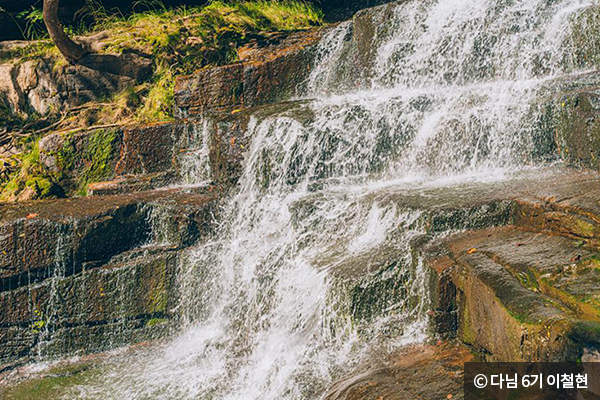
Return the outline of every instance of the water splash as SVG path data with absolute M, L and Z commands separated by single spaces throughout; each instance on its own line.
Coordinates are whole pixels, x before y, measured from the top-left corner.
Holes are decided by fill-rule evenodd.
M 181 178 L 180 184 L 185 185 L 200 185 L 209 183 L 211 175 L 210 171 L 209 152 L 210 134 L 213 127 L 209 118 L 191 125 L 192 132 L 190 136 L 189 141 L 192 147 L 184 150 L 178 155 L 177 160 L 179 167 L 179 171 Z

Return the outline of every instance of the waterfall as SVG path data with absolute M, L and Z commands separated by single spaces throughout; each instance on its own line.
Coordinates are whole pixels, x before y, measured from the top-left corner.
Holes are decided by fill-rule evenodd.
M 414 241 L 427 233 L 418 205 L 408 208 L 383 200 L 388 189 L 403 193 L 460 182 L 496 180 L 552 160 L 552 149 L 538 148 L 547 132 L 540 128 L 542 112 L 537 101 L 552 81 L 564 75 L 582 73 L 594 67 L 575 53 L 575 25 L 586 23 L 579 16 L 594 3 L 582 0 L 424 0 L 402 2 L 361 13 L 355 20 L 333 27 L 318 46 L 318 64 L 299 92 L 299 100 L 285 110 L 251 118 L 246 134 L 251 140 L 238 188 L 225 204 L 218 233 L 193 249 L 182 262 L 180 275 L 182 331 L 158 348 L 143 350 L 108 363 L 100 381 L 80 386 L 70 396 L 105 399 L 318 399 L 333 382 L 371 358 L 405 344 L 427 339 L 427 278 L 421 258 L 412 250 Z

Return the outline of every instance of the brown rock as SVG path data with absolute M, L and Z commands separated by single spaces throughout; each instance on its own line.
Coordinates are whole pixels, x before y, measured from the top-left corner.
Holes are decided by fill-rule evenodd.
M 51 109 L 64 109 L 80 105 L 86 102 L 97 100 L 122 90 L 138 82 L 149 78 L 152 73 L 152 59 L 133 53 L 125 53 L 121 55 L 97 54 L 91 54 L 83 58 L 79 64 L 66 66 L 55 70 L 53 60 L 39 59 L 14 64 L 8 63 L 0 64 L 0 97 L 9 104 L 12 112 L 17 115 L 28 116 L 31 110 L 43 115 Z
M 33 200 L 36 198 L 37 194 L 35 190 L 31 187 L 27 187 L 22 191 L 21 191 L 16 199 L 16 201 L 21 202 Z
M 241 63 L 201 70 L 192 75 L 178 78 L 176 83 L 175 94 L 176 113 L 182 117 L 195 116 L 214 113 L 226 113 L 241 109 L 290 100 L 296 93 L 296 88 L 308 75 L 312 67 L 313 57 L 312 50 L 327 29 L 322 29 L 298 32 L 287 35 L 280 34 L 262 41 L 258 41 L 240 50 Z
M 473 361 L 473 357 L 467 349 L 459 345 L 451 343 L 437 347 L 425 345 L 415 346 L 403 349 L 388 359 L 386 365 L 372 368 L 360 374 L 353 375 L 334 384 L 324 397 L 325 400 L 375 400 L 434 399 L 461 398 L 463 394 L 463 368 L 464 362 Z
M 178 318 L 172 311 L 177 303 L 175 279 L 180 252 L 210 232 L 215 211 L 216 190 L 209 194 L 179 190 L 163 190 L 132 195 L 81 198 L 72 200 L 58 200 L 19 204 L 0 205 L 0 336 L 0 363 L 16 361 L 29 355 L 34 350 L 48 356 L 59 356 L 82 351 L 98 351 L 163 336 Z M 160 235 L 154 236 L 151 214 L 160 219 Z M 153 246 L 142 246 L 150 241 L 162 244 Z
M 442 245 L 449 253 L 433 257 L 429 262 L 439 274 L 439 287 L 446 274 L 450 274 L 452 282 L 457 290 L 457 308 L 459 317 L 458 334 L 459 339 L 475 347 L 485 359 L 499 361 L 575 361 L 583 351 L 581 343 L 586 342 L 597 345 L 600 340 L 600 334 L 580 334 L 581 318 L 599 328 L 599 312 L 595 313 L 585 304 L 564 300 L 577 298 L 579 290 L 584 289 L 584 293 L 594 293 L 600 289 L 600 276 L 589 282 L 590 276 L 582 276 L 578 282 L 570 278 L 566 287 L 562 282 L 563 278 L 555 279 L 549 277 L 579 259 L 587 259 L 594 255 L 591 251 L 578 247 L 572 239 L 526 231 L 510 226 L 465 233 L 450 238 Z M 440 308 L 453 303 L 440 294 Z M 580 302 L 586 302 L 582 296 Z M 598 322 L 592 323 L 591 318 Z

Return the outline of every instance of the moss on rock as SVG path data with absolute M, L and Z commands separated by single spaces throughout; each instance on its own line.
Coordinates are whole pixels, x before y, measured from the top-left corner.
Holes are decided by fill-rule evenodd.
M 39 143 L 39 139 L 35 139 L 26 144 L 27 151 L 18 156 L 19 168 L 14 171 L 4 183 L 0 183 L 0 201 L 30 200 L 54 197 L 60 197 L 62 192 L 54 180 L 40 162 Z
M 117 149 L 117 139 L 121 130 L 115 128 L 111 129 L 101 129 L 82 134 L 71 135 L 64 138 L 64 144 L 61 149 L 52 155 L 56 158 L 57 169 L 54 173 L 54 178 L 64 186 L 67 192 L 83 195 L 87 195 L 87 186 L 91 183 L 102 181 L 111 178 L 114 173 L 114 165 L 118 154 Z
M 38 377 L 15 384 L 3 391 L 0 388 L 0 397 L 7 400 L 29 400 L 52 399 L 60 398 L 68 392 L 72 388 L 82 384 L 92 377 L 99 371 L 84 362 L 79 364 L 52 367 Z

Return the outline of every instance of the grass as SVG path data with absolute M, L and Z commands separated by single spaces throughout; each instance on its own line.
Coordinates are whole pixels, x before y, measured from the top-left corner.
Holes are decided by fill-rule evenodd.
M 148 11 L 134 14 L 128 18 L 109 16 L 97 23 L 93 28 L 93 32 L 107 31 L 109 34 L 102 50 L 108 53 L 119 53 L 125 50 L 134 50 L 153 55 L 158 64 L 167 64 L 175 74 L 188 73 L 208 65 L 218 65 L 237 61 L 237 48 L 249 39 L 263 32 L 288 31 L 307 29 L 322 24 L 323 18 L 322 13 L 312 5 L 299 1 L 261 1 L 214 1 L 203 7 L 167 9 L 158 2 L 147 3 Z
M 103 42 L 102 53 L 118 54 L 126 50 L 133 50 L 152 55 L 158 63 L 165 62 L 177 72 L 189 72 L 194 69 L 208 65 L 216 65 L 237 60 L 236 48 L 244 43 L 247 39 L 263 32 L 272 32 L 302 30 L 321 25 L 323 21 L 322 11 L 309 4 L 298 0 L 213 1 L 202 7 L 190 7 L 168 8 L 158 1 L 141 1 L 137 3 L 138 8 L 146 8 L 146 11 L 134 13 L 127 17 L 107 12 L 97 0 L 87 0 L 87 14 L 96 20 L 90 28 L 67 29 L 84 37 L 105 31 L 109 36 Z M 0 60 L 32 58 L 45 56 L 58 57 L 58 51 L 42 32 L 29 36 L 40 39 L 25 47 L 10 50 L 0 55 Z M 33 15 L 38 15 L 34 9 Z

